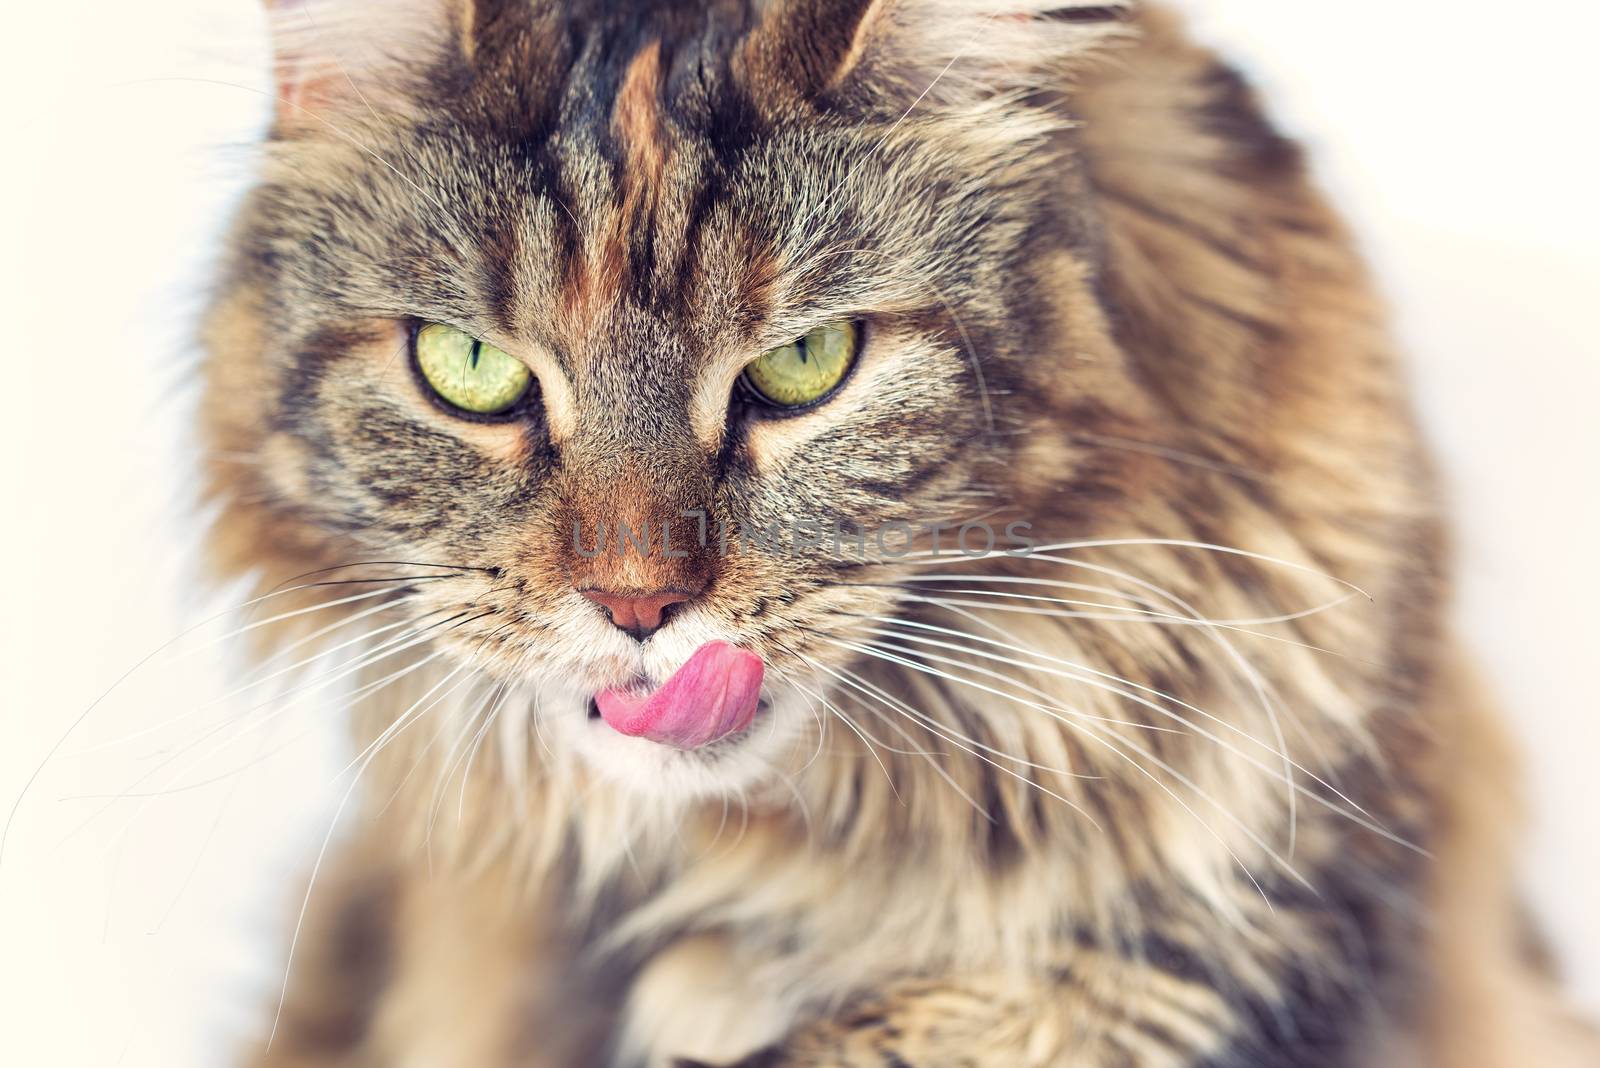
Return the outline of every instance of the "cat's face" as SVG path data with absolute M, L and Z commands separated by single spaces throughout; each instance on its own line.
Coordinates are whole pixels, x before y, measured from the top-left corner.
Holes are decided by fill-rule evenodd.
M 978 521 L 966 544 L 1002 553 L 1022 520 L 1011 478 L 1023 432 L 1039 409 L 1028 368 L 1072 311 L 1073 286 L 1036 284 L 1047 263 L 1058 279 L 1076 264 L 1061 251 L 1085 240 L 1061 194 L 1070 157 L 1060 131 L 1015 99 L 917 97 L 941 73 L 874 4 L 766 5 L 763 12 L 599 4 L 608 14 L 524 4 L 431 14 L 402 76 L 385 62 L 354 74 L 294 74 L 267 170 L 235 237 L 241 254 L 218 318 L 209 414 L 219 447 L 260 461 L 226 470 L 226 494 L 253 501 L 278 552 L 311 565 L 404 560 L 393 572 L 423 575 L 401 609 L 454 662 L 506 684 L 554 753 L 639 787 L 702 794 L 745 787 L 810 739 L 852 629 L 898 610 L 893 594 L 909 529 Z M 765 676 L 748 709 L 716 656 L 702 657 L 709 677 L 682 683 L 681 668 L 718 642 L 759 656 Z M 702 709 L 657 709 L 630 728 L 602 700 L 638 701 L 676 677 Z M 467 375 L 501 374 L 493 414 L 476 413 Z M 1082 31 L 1062 21 L 1039 29 L 1066 42 Z M 485 371 L 466 353 L 510 357 Z M 783 347 L 809 336 L 813 354 Z

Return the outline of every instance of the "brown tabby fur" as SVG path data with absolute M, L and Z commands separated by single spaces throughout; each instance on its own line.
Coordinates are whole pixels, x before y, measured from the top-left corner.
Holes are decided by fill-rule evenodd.
M 1523 944 L 1506 872 L 1509 759 L 1442 629 L 1446 582 L 1436 498 L 1377 306 L 1348 236 L 1240 80 L 1157 9 L 1032 0 L 720 0 L 643 3 L 441 0 L 385 10 L 339 0 L 278 11 L 281 109 L 209 318 L 205 429 L 218 571 L 254 574 L 284 613 L 272 639 L 299 640 L 338 618 L 415 641 L 357 669 L 374 691 L 352 702 L 367 810 L 318 871 L 259 1068 L 729 1064 L 753 1066 L 1484 1066 L 1596 1064 Z M 687 754 L 616 736 L 584 714 L 587 695 L 642 674 L 658 682 L 715 637 L 758 651 L 769 665 L 769 703 L 747 735 Z M 1024 519 L 1047 549 L 1025 556 L 835 559 L 818 550 L 717 552 L 692 544 L 686 507 L 746 529 L 793 517 L 865 523 Z M 510 421 L 463 420 L 429 399 L 406 354 L 411 323 L 453 323 L 528 362 L 539 391 Z M 862 362 L 834 398 L 791 419 L 752 409 L 734 387 L 743 364 L 822 322 L 865 322 Z M 648 643 L 621 634 L 575 588 L 588 584 L 708 588 Z M 685 557 L 577 554 L 572 530 L 665 521 Z M 374 598 L 290 617 L 364 586 Z

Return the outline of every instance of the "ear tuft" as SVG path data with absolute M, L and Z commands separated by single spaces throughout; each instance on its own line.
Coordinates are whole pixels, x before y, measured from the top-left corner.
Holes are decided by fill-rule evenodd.
M 438 55 L 438 48 L 458 30 L 458 12 L 451 0 L 384 0 L 383 4 L 363 0 L 265 0 L 273 47 L 278 125 L 287 130 L 315 127 L 328 121 L 329 113 L 351 106 L 366 107 L 391 95 L 386 89 Z
M 1127 33 L 1131 0 L 776 0 L 755 36 L 751 53 L 759 56 L 766 71 L 780 68 L 774 57 L 789 56 L 791 88 L 808 97 L 839 90 L 860 89 L 881 100 L 955 107 L 1007 94 L 1045 87 L 1059 87 L 1074 60 Z
M 922 95 L 937 104 L 958 106 L 998 95 L 1043 88 L 1060 88 L 1073 63 L 1128 31 L 1129 2 L 1073 2 L 1069 0 L 882 0 L 877 16 L 864 25 L 863 62 L 872 61 L 876 74 L 896 84 L 902 94 Z

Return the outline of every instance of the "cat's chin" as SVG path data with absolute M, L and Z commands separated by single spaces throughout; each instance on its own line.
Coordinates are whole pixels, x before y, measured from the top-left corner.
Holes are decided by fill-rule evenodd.
M 801 695 L 764 695 L 753 721 L 744 729 L 694 749 L 683 749 L 618 732 L 595 712 L 592 698 L 576 692 L 543 703 L 539 729 L 548 747 L 547 759 L 576 759 L 597 777 L 635 796 L 671 803 L 746 797 L 782 779 L 778 771 L 794 751 L 810 714 Z

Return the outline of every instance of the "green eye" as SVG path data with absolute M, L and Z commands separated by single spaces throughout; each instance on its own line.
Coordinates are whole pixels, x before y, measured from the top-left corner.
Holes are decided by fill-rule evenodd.
M 859 328 L 853 322 L 836 322 L 816 328 L 797 341 L 771 350 L 745 368 L 744 377 L 751 389 L 770 404 L 784 408 L 801 407 L 818 401 L 837 388 L 855 361 L 859 342 Z
M 466 412 L 493 416 L 509 411 L 527 394 L 532 382 L 531 372 L 523 363 L 501 350 L 450 326 L 434 323 L 422 327 L 415 336 L 416 363 L 431 388 L 448 403 Z

